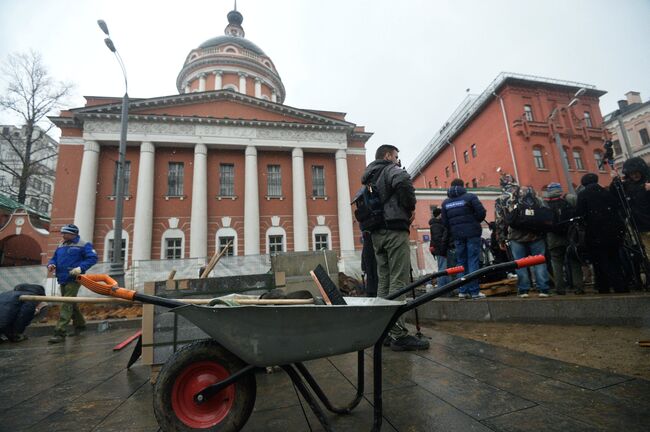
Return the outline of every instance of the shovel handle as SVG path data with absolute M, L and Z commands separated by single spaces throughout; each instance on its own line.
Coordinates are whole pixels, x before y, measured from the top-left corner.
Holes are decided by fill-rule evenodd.
M 517 263 L 517 268 L 521 268 L 530 266 L 534 266 L 540 264 L 542 264 L 546 262 L 545 256 L 543 255 L 533 255 L 535 256 L 530 256 L 516 260 L 515 261 L 516 265 Z
M 457 266 L 455 267 L 447 268 L 446 271 L 447 275 L 452 275 L 456 274 L 463 273 L 465 270 L 463 266 Z
M 133 301 L 136 291 L 126 289 L 119 287 L 117 282 L 112 278 L 105 274 L 89 274 L 85 275 L 79 275 L 76 280 L 82 285 L 92 291 L 99 294 L 123 299 Z

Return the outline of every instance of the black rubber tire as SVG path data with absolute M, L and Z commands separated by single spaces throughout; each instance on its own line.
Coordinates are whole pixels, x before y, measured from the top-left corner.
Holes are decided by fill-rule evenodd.
M 247 365 L 240 359 L 213 340 L 203 340 L 185 346 L 170 357 L 161 370 L 155 385 L 153 395 L 153 405 L 155 416 L 163 432 L 190 432 L 194 431 L 211 432 L 235 432 L 241 430 L 250 416 L 254 406 L 256 397 L 256 382 L 254 373 L 247 374 L 234 383 L 235 389 L 234 402 L 224 418 L 218 423 L 212 426 L 195 428 L 187 425 L 175 413 L 172 404 L 172 392 L 177 378 L 186 370 L 198 362 L 208 361 L 216 363 L 227 370 L 231 374 L 243 368 Z

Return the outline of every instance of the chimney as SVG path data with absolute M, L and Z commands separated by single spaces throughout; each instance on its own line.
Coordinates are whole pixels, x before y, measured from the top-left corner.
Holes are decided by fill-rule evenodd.
M 642 100 L 640 96 L 640 93 L 635 91 L 630 91 L 625 94 L 628 104 L 642 103 Z
M 628 101 L 626 100 L 618 100 L 618 105 L 620 110 L 622 111 L 626 109 L 628 105 Z

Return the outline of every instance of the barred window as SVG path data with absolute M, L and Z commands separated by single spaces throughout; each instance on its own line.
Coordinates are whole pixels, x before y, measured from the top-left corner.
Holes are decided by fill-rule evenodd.
M 113 261 L 114 239 L 109 239 L 108 242 L 108 261 L 111 262 Z M 121 242 L 121 261 L 125 261 L 126 251 L 126 239 L 122 237 Z
M 220 196 L 234 196 L 234 164 L 220 164 Z
M 184 163 L 180 162 L 170 162 L 168 166 L 168 196 L 182 196 L 183 194 Z
M 166 238 L 165 251 L 166 249 L 166 259 L 181 259 L 182 255 L 182 238 Z
M 473 158 L 476 158 L 477 156 L 477 146 L 476 144 L 472 144 L 471 147 L 471 153 Z
M 123 195 L 128 195 L 130 178 L 131 170 L 131 165 L 130 161 L 125 161 L 124 166 L 123 187 L 122 191 Z M 112 194 L 114 197 L 117 193 L 117 187 L 116 189 L 117 181 L 117 174 L 119 162 L 116 160 L 114 167 L 113 186 L 112 190 Z
M 464 162 L 467 163 L 469 162 L 469 153 L 468 151 L 464 151 L 463 155 L 464 159 Z
M 320 234 L 315 234 L 315 248 L 318 252 L 320 250 L 324 250 L 328 249 L 328 234 L 324 233 L 318 233 Z
M 312 166 L 312 195 L 318 197 L 325 197 L 325 189 L 324 166 Z
M 267 195 L 270 196 L 278 197 L 282 196 L 282 188 L 281 169 L 280 165 L 267 165 Z
M 282 235 L 270 235 L 269 238 L 269 253 L 271 254 L 283 252 L 283 240 L 284 236 Z
M 218 251 L 220 254 L 227 246 L 227 251 L 223 254 L 226 256 L 234 256 L 234 240 L 235 240 L 233 236 L 220 236 L 219 238 Z

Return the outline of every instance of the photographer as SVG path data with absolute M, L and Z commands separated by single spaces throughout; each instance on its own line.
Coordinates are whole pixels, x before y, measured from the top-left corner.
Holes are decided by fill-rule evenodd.
M 612 169 L 612 175 L 614 178 L 610 187 L 610 191 L 618 198 L 620 198 L 617 191 L 619 181 L 630 209 L 631 216 L 635 225 L 647 256 L 650 251 L 650 182 L 650 169 L 644 160 L 639 157 L 634 157 L 625 161 L 622 168 L 623 176 L 622 181 Z

